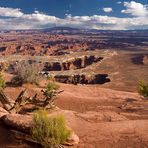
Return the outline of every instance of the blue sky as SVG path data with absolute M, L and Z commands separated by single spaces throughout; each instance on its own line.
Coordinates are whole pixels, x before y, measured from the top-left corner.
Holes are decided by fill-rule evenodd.
M 130 29 L 148 29 L 148 0 L 134 0 L 136 1 L 122 0 L 0 0 L 0 29 L 25 29 L 46 28 L 58 26 L 64 26 L 80 28 L 101 29 L 125 29 L 123 30 Z
M 69 13 L 75 16 L 76 15 L 82 16 L 83 15 L 106 15 L 106 13 L 102 10 L 102 9 L 106 7 L 110 7 L 113 8 L 114 11 L 112 13 L 108 14 L 107 15 L 112 16 L 125 17 L 127 16 L 122 13 L 119 12 L 124 8 L 123 5 L 118 4 L 118 2 L 124 2 L 124 0 L 0 0 L 0 6 L 2 7 L 19 8 L 25 13 L 33 13 L 35 9 L 36 10 L 43 12 L 49 15 L 54 15 L 54 16 L 64 18 L 66 13 Z M 136 2 L 139 2 L 143 4 L 148 4 L 148 0 L 136 0 Z M 128 0 L 127 0 L 127 1 L 131 2 Z

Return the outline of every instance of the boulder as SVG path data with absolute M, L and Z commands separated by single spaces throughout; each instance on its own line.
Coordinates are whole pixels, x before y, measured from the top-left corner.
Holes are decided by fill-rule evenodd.
M 71 135 L 66 142 L 65 141 L 64 145 L 69 146 L 74 146 L 78 144 L 79 144 L 79 138 L 73 131 Z
M 11 114 L 7 114 L 2 117 L 2 119 L 3 123 L 7 126 L 11 128 L 9 129 L 15 130 L 20 132 L 15 132 L 17 136 L 15 137 L 20 137 L 20 139 L 22 139 L 26 140 L 26 137 L 28 137 L 29 134 L 30 136 L 30 132 L 33 125 L 32 119 L 32 115 L 31 114 L 29 115 L 12 114 Z M 64 143 L 64 145 L 73 146 L 78 144 L 79 142 L 79 138 L 70 127 L 71 133 L 72 133 L 70 137 L 67 141 L 67 142 Z M 27 139 L 29 140 L 27 141 L 29 141 L 33 142 L 32 141 L 31 137 Z M 25 134 L 26 136 L 21 136 Z M 21 133 L 23 134 L 20 134 Z
M 15 129 L 22 132 L 29 133 L 30 133 L 30 129 L 31 129 L 33 124 L 32 121 L 32 116 L 28 115 L 12 114 L 7 114 L 2 117 L 2 121 L 3 121 L 5 125 L 9 126 L 11 129 Z

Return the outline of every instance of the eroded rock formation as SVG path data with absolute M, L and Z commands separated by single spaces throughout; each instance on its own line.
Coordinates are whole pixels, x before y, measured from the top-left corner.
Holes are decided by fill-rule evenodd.
M 58 82 L 64 83 L 75 84 L 103 84 L 107 82 L 110 82 L 110 79 L 109 79 L 107 74 L 97 74 L 91 75 L 79 74 L 76 74 L 72 75 L 58 75 L 54 76 L 55 80 Z
M 59 61 L 58 60 L 54 61 L 50 61 L 50 58 L 49 61 L 32 60 L 31 59 L 19 61 L 11 61 L 6 63 L 2 62 L 0 64 L 0 69 L 3 69 L 1 68 L 5 66 L 3 65 L 7 65 L 9 73 L 10 72 L 15 72 L 15 70 L 18 64 L 20 64 L 28 61 L 30 64 L 34 64 L 40 67 L 42 69 L 40 70 L 47 71 L 59 71 L 72 70 L 84 68 L 88 66 L 94 64 L 92 63 L 96 63 L 104 59 L 102 58 L 104 57 L 99 57 L 92 55 L 88 55 L 90 56 L 82 56 L 77 58 L 73 58 L 62 61 L 63 60 Z
M 148 64 L 148 55 L 138 55 L 132 58 L 132 62 L 135 64 L 146 65 Z
M 89 55 L 91 56 L 84 56 L 77 58 L 73 58 L 66 61 L 60 62 L 46 62 L 44 66 L 44 69 L 42 70 L 49 71 L 60 71 L 67 70 L 84 68 L 94 63 L 101 61 L 104 58 L 102 57 L 96 57 L 93 55 Z

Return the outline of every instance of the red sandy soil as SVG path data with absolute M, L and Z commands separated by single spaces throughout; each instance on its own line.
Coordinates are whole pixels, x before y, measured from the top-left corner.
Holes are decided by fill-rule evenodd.
M 74 148 L 148 148 L 148 101 L 141 98 L 137 93 L 120 91 L 103 88 L 99 86 L 93 86 L 91 85 L 87 86 L 83 85 L 79 85 L 59 84 L 64 92 L 59 96 L 56 102 L 56 105 L 65 111 L 64 113 L 66 117 L 67 121 L 69 125 L 76 133 L 80 138 L 80 144 Z M 7 134 L 10 133 L 5 129 L 0 126 L 0 133 L 2 133 L 0 137 L 0 147 L 31 147 L 27 144 L 14 144 L 14 142 L 9 142 Z M 18 88 L 18 87 L 14 88 L 8 87 L 5 90 L 10 98 L 15 98 L 23 88 L 22 87 Z M 42 89 L 34 86 L 25 85 L 23 86 L 28 88 L 27 94 L 30 95 L 40 91 Z
M 57 102 L 58 106 L 64 109 L 68 109 L 76 111 L 74 117 L 71 115 L 69 118 L 71 127 L 76 131 L 80 138 L 80 145 L 77 147 L 84 148 L 125 148 L 129 147 L 134 148 L 139 148 L 143 147 L 144 148 L 148 147 L 148 114 L 147 116 L 148 110 L 148 102 L 141 99 L 137 93 L 133 93 L 118 91 L 91 86 L 82 86 L 62 85 L 65 91 L 61 94 L 60 98 Z M 134 101 L 129 103 L 132 111 L 124 111 L 118 108 L 119 107 L 126 103 L 128 98 L 135 99 Z M 143 106 L 143 110 L 137 107 L 141 105 L 142 108 Z M 133 108 L 138 110 L 132 110 Z

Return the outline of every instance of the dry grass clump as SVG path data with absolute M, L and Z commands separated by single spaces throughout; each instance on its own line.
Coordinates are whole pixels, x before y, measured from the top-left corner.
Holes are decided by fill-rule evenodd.
M 48 117 L 48 113 L 44 110 L 39 110 L 34 113 L 34 117 L 33 120 L 34 124 L 31 132 L 32 134 L 33 139 L 40 143 L 44 148 L 48 148 L 50 147 L 59 145 L 64 143 L 69 137 L 71 133 L 69 129 L 67 128 L 64 116 L 62 115 L 58 115 L 54 117 Z
M 40 73 L 40 69 L 37 65 L 33 64 L 29 64 L 28 62 L 24 62 L 20 64 L 17 67 L 16 71 L 16 75 L 11 81 L 12 84 L 17 85 L 21 85 L 25 83 L 36 84 L 37 86 L 39 82 L 42 78 L 42 77 Z

